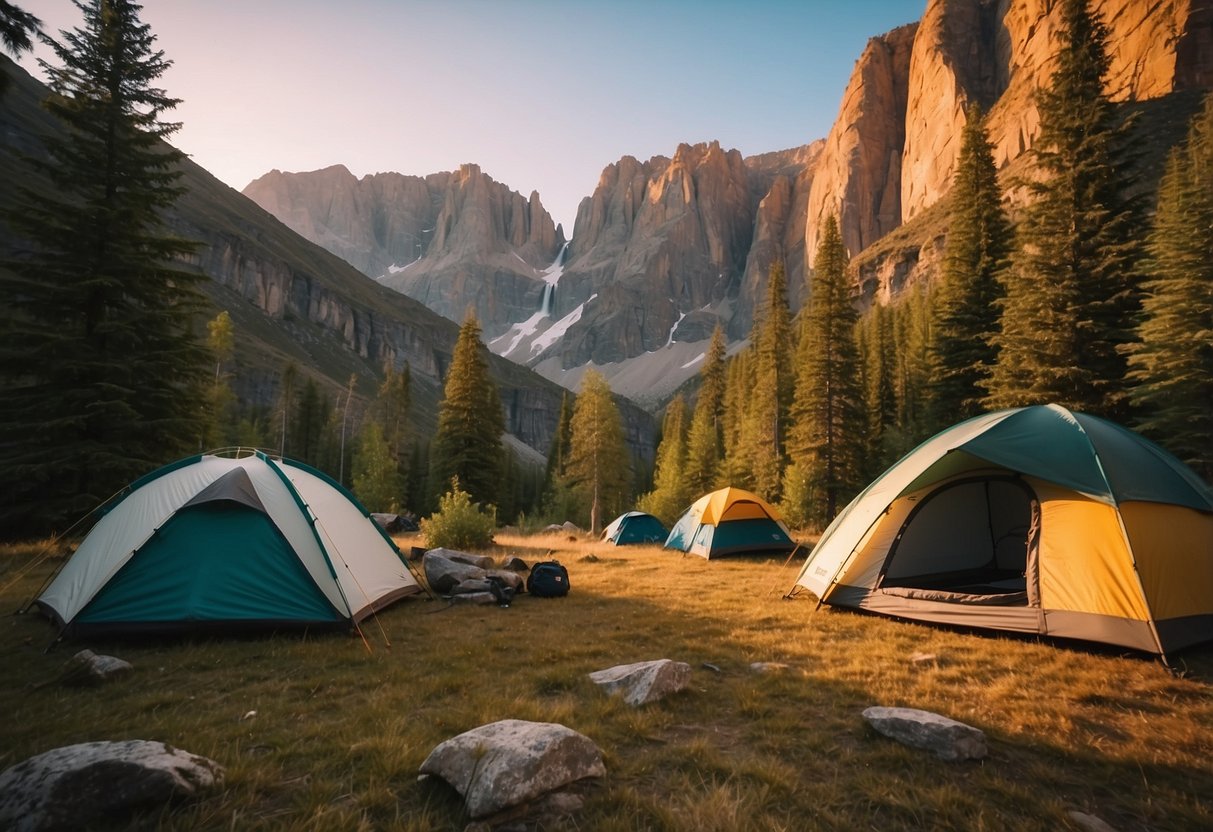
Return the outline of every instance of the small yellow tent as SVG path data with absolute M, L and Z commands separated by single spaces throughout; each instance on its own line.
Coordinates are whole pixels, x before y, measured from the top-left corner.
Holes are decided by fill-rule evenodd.
M 692 504 L 676 522 L 665 542 L 664 548 L 680 550 L 710 559 L 715 556 L 752 552 L 791 552 L 795 546 L 776 509 L 760 497 L 742 489 L 727 487 L 702 496 Z
M 1105 420 L 1050 405 L 988 413 L 949 428 L 921 445 L 865 489 L 832 523 L 807 559 L 796 583 L 827 603 L 911 619 L 1098 641 L 1161 654 L 1213 638 L 1213 492 L 1196 474 L 1164 450 L 1136 434 Z

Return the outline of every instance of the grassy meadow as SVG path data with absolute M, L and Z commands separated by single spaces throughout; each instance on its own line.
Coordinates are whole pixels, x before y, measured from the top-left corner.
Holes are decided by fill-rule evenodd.
M 608 776 L 584 789 L 585 805 L 576 815 L 558 820 L 511 819 L 529 828 L 595 830 L 1079 830 L 1068 811 L 1097 815 L 1118 831 L 1213 829 L 1213 647 L 1191 650 L 1175 658 L 1175 673 L 1148 655 L 962 632 L 816 607 L 811 595 L 785 601 L 802 558 L 704 560 L 650 547 L 614 547 L 559 535 L 501 535 L 489 555 L 561 560 L 569 569 L 572 592 L 566 599 L 518 598 L 511 608 L 452 606 L 440 601 L 408 600 L 365 622 L 363 635 L 282 635 L 224 640 L 67 643 L 45 652 L 55 630 L 41 615 L 9 615 L 0 623 L 0 658 L 6 670 L 0 688 L 0 769 L 57 746 L 96 740 L 153 739 L 213 758 L 227 768 L 226 787 L 202 800 L 149 812 L 114 828 L 182 830 L 458 830 L 470 823 L 453 789 L 416 779 L 420 763 L 438 742 L 487 722 L 508 718 L 562 723 L 590 737 L 603 750 Z M 982 762 L 947 763 L 879 736 L 860 717 L 868 705 L 923 707 L 985 730 L 991 754 Z M 612 665 L 659 658 L 687 661 L 694 669 L 689 690 L 638 710 L 599 692 L 585 675 Z M 104 687 L 80 689 L 51 683 L 70 656 L 85 647 L 133 662 L 135 672 Z M 36 592 L 55 565 L 48 561 L 26 572 L 36 548 L 11 547 L 0 554 L 0 601 L 10 613 Z M 785 662 L 784 672 L 754 673 L 751 662 Z M 419 540 L 397 538 L 404 552 Z

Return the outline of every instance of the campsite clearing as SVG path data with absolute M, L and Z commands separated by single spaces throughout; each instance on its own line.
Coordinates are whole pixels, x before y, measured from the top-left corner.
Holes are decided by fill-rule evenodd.
M 510 608 L 451 606 L 414 597 L 364 621 L 370 653 L 356 637 L 284 635 L 226 639 L 67 642 L 44 654 L 55 629 L 40 615 L 10 616 L 0 626 L 0 651 L 7 671 L 0 685 L 0 769 L 53 747 L 91 740 L 154 739 L 215 759 L 228 769 L 226 790 L 205 800 L 137 818 L 135 828 L 278 830 L 459 830 L 468 821 L 451 789 L 415 779 L 421 761 L 440 741 L 487 722 L 510 718 L 558 722 L 589 736 L 604 752 L 608 773 L 573 820 L 545 828 L 612 830 L 937 829 L 1077 829 L 1067 812 L 1095 814 L 1120 831 L 1213 829 L 1213 646 L 1180 652 L 1175 675 L 1146 653 L 959 631 L 816 606 L 811 597 L 784 600 L 804 559 L 737 557 L 708 560 L 650 546 L 620 547 L 553 534 L 527 537 L 502 534 L 490 555 L 559 560 L 569 568 L 572 591 L 565 599 L 518 598 Z M 872 704 L 931 710 L 984 730 L 991 752 L 982 763 L 945 763 L 884 738 L 866 726 L 860 713 Z M 638 710 L 596 691 L 587 674 L 613 665 L 661 657 L 690 663 L 690 690 Z M 136 671 L 104 688 L 80 689 L 49 683 L 72 654 L 84 647 L 131 661 Z M 37 592 L 53 566 L 47 563 L 18 578 L 34 551 L 15 547 L 0 554 L 0 601 L 11 611 Z M 782 673 L 754 673 L 751 662 L 786 663 Z M 422 541 L 403 536 L 403 551 Z

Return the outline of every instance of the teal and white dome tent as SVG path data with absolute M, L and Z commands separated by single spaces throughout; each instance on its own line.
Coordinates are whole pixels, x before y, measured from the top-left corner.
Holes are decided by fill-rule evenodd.
M 353 626 L 373 612 L 401 598 L 423 591 L 398 550 L 351 494 L 327 476 L 299 463 L 256 452 L 237 458 L 203 454 L 165 466 L 132 483 L 118 496 L 35 603 L 61 626 L 64 636 L 113 635 Z

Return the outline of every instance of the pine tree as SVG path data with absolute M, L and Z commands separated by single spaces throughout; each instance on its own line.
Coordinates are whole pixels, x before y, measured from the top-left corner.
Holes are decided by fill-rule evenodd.
M 677 395 L 667 407 L 663 421 L 661 441 L 657 451 L 654 489 L 639 500 L 639 509 L 654 515 L 668 525 L 674 522 L 691 501 L 688 484 L 683 474 L 686 461 L 686 408 L 682 395 Z
M 590 369 L 584 374 L 572 417 L 570 452 L 566 465 L 566 478 L 580 498 L 592 533 L 598 535 L 605 519 L 619 513 L 628 497 L 629 469 L 620 415 L 607 382 L 597 371 Z
M 742 430 L 741 445 L 750 463 L 751 481 L 755 492 L 767 500 L 776 501 L 780 498 L 785 457 L 784 442 L 794 383 L 792 357 L 794 353 L 790 313 L 787 305 L 785 271 L 781 261 L 776 261 L 770 268 L 767 291 L 754 337 L 754 385 L 748 396 L 746 415 Z
M 372 419 L 365 423 L 360 435 L 354 457 L 353 472 L 353 492 L 368 511 L 381 512 L 394 512 L 399 510 L 403 482 L 399 475 L 395 460 L 391 455 L 388 441 L 381 425 Z
M 886 448 L 892 459 L 899 458 L 926 438 L 932 433 L 927 390 L 930 378 L 929 356 L 932 350 L 933 334 L 933 322 L 931 311 L 935 305 L 932 284 L 924 283 L 906 292 L 892 308 L 892 338 L 894 355 L 894 389 L 896 404 L 895 429 L 886 432 Z
M 743 446 L 744 426 L 748 412 L 748 403 L 753 387 L 753 349 L 746 349 L 736 354 L 726 363 L 725 388 L 722 411 L 722 431 L 724 451 L 717 479 L 726 484 L 743 488 L 752 488 L 752 468 L 747 449 Z
M 296 410 L 293 421 L 292 454 L 295 459 L 319 467 L 327 429 L 329 425 L 332 408 L 331 401 L 320 389 L 315 379 L 310 377 L 305 381 L 296 405 Z
M 985 389 L 996 354 L 992 342 L 998 326 L 997 301 L 1002 295 L 1000 280 L 1010 254 L 1013 230 L 1003 209 L 991 145 L 987 139 L 980 107 L 974 104 L 968 111 L 957 168 L 950 192 L 951 212 L 939 283 L 935 298 L 935 325 L 928 356 L 931 373 L 928 387 L 930 428 L 935 431 L 981 412 Z
M 447 376 L 437 429 L 432 445 L 430 482 L 447 485 L 454 476 L 475 502 L 486 505 L 495 504 L 501 484 L 502 448 L 501 436 L 504 431 L 504 415 L 496 386 L 488 374 L 487 351 L 481 340 L 479 323 L 473 313 L 469 313 L 461 328 Z
M 178 183 L 182 154 L 163 143 L 180 125 L 160 120 L 177 102 L 152 85 L 169 66 L 132 2 L 76 3 L 84 15 L 83 28 L 61 32 L 62 42 L 47 38 L 61 66 L 41 61 L 52 93 L 44 105 L 62 124 L 62 132 L 43 138 L 47 155 L 27 161 L 50 185 L 37 191 L 19 187 L 15 207 L 4 219 L 31 250 L 27 258 L 9 260 L 0 272 L 0 388 L 0 469 L 7 508 L 0 511 L 0 523 L 11 532 L 50 527 L 80 516 L 137 476 L 198 446 L 204 416 L 209 357 L 193 326 L 203 307 L 198 274 L 175 265 L 195 245 L 168 234 L 162 215 L 183 191 Z
M 802 324 L 798 362 L 799 371 L 792 410 L 792 428 L 789 435 L 789 450 L 796 467 L 795 475 L 805 478 L 807 485 L 798 485 L 801 494 L 810 496 L 810 505 L 798 507 L 803 517 L 822 525 L 831 521 L 841 506 L 857 488 L 863 441 L 863 392 L 859 382 L 859 362 L 855 334 L 858 316 L 853 306 L 846 251 L 833 214 L 823 224 L 821 242 L 814 265 L 809 302 Z
M 565 470 L 571 446 L 573 404 L 570 396 L 566 393 L 561 396 L 561 405 L 556 430 L 552 438 L 547 457 L 542 488 L 542 500 L 545 513 L 556 523 L 561 523 L 568 519 L 574 510 L 573 500 L 565 476 Z
M 292 430 L 291 421 L 296 409 L 297 392 L 299 372 L 297 365 L 292 361 L 288 361 L 279 377 L 279 387 L 277 403 L 275 409 L 279 438 L 278 448 L 281 455 L 289 457 L 288 446 L 288 439 L 292 438 Z
M 688 434 L 684 475 L 688 494 L 693 497 L 715 489 L 722 452 L 722 416 L 725 388 L 725 362 L 726 348 L 722 328 L 718 325 L 715 329 L 701 369 L 701 382 Z
M 858 328 L 858 340 L 862 370 L 866 416 L 866 439 L 863 452 L 864 462 L 862 481 L 869 481 L 884 471 L 896 458 L 889 448 L 889 440 L 897 425 L 897 401 L 894 380 L 896 364 L 893 341 L 893 313 L 886 305 L 874 304 L 860 322 Z
M 995 408 L 1051 403 L 1123 419 L 1126 412 L 1122 382 L 1126 369 L 1122 346 L 1131 341 L 1133 321 L 1140 304 L 1137 283 L 1141 245 L 1135 237 L 1141 217 L 1135 201 L 1126 197 L 1132 150 L 1126 125 L 1118 124 L 1116 108 L 1104 92 L 1103 81 L 1108 71 L 1108 29 L 1084 0 L 1062 0 L 1062 43 L 1050 89 L 1040 92 L 1039 109 L 1042 126 L 1030 155 L 1043 178 L 1025 183 L 1034 200 L 1025 209 L 1015 253 L 1008 271 L 997 345 L 999 352 L 985 404 Z
M 389 454 L 395 463 L 398 477 L 402 484 L 408 483 L 409 447 L 408 429 L 411 401 L 411 372 L 408 364 L 404 363 L 399 371 L 389 359 L 384 366 L 384 376 L 371 410 L 373 418 L 383 426 Z M 401 494 L 402 501 L 407 499 L 408 494 Z
M 35 16 L 4 0 L 0 0 L 0 43 L 6 51 L 15 56 L 33 49 L 33 37 L 40 31 L 41 21 Z M 7 74 L 0 69 L 0 98 L 4 95 L 11 81 Z
M 1213 95 L 1208 95 L 1202 111 L 1194 118 L 1185 144 L 1173 150 L 1160 186 L 1158 207 L 1149 241 L 1149 259 L 1142 320 L 1138 329 L 1139 341 L 1128 348 L 1132 402 L 1141 407 L 1140 429 L 1184 460 L 1208 481 L 1213 479 Z
M 234 326 L 228 311 L 223 311 L 207 324 L 208 332 L 207 343 L 215 362 L 215 372 L 207 397 L 207 416 L 202 447 L 215 449 L 235 442 L 234 417 L 236 406 L 236 397 L 230 386 L 228 375 L 224 371 L 224 367 L 233 358 L 235 342 Z

